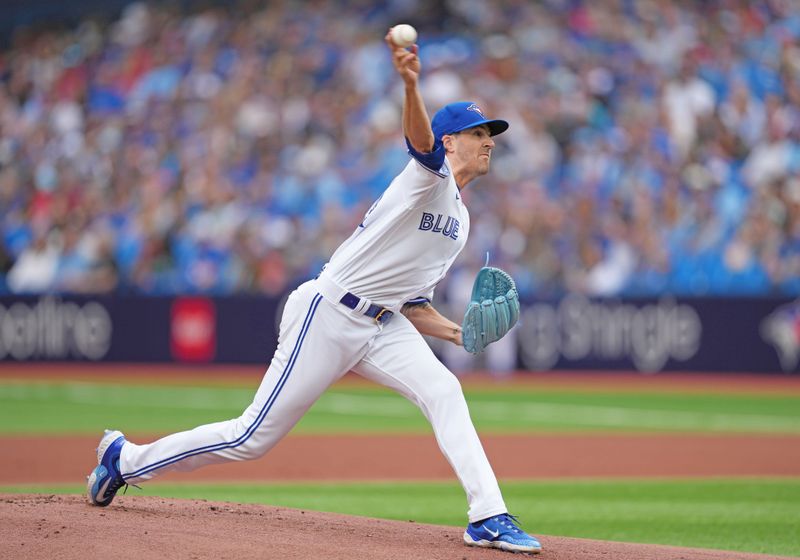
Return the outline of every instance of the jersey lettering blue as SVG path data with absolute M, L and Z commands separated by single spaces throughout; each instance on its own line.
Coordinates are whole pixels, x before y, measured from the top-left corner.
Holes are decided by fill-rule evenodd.
M 460 224 L 458 220 L 450 215 L 446 217 L 442 214 L 435 215 L 427 212 L 423 212 L 422 218 L 418 229 L 422 231 L 430 231 L 435 233 L 439 233 L 454 240 L 458 239 Z

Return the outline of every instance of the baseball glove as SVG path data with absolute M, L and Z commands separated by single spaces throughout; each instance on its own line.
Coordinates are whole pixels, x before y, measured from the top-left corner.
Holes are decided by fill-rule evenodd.
M 519 317 L 520 310 L 518 294 L 514 281 L 507 273 L 497 268 L 487 266 L 480 270 L 473 285 L 471 300 L 467 308 L 462 325 L 462 337 L 464 348 L 472 354 L 479 354 L 487 345 L 500 339 L 515 325 Z

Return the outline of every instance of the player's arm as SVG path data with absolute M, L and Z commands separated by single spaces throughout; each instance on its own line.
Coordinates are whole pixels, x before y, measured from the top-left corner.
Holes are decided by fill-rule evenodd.
M 401 309 L 401 313 L 408 318 L 411 323 L 421 334 L 436 337 L 453 343 L 460 346 L 463 345 L 462 338 L 462 327 L 443 316 L 429 303 L 425 302 L 420 304 L 406 304 Z
M 418 46 L 414 45 L 408 49 L 396 46 L 391 40 L 391 32 L 386 35 L 385 40 L 391 52 L 393 63 L 405 86 L 405 92 L 403 108 L 403 128 L 405 136 L 413 149 L 420 153 L 432 153 L 435 148 L 435 139 L 431 127 L 431 123 L 424 105 L 418 82 L 421 66 L 418 54 Z

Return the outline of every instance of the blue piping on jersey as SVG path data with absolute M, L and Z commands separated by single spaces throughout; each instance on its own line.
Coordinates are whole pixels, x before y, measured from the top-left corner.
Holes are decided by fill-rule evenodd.
M 445 151 L 441 139 L 435 140 L 433 151 L 428 153 L 422 153 L 416 150 L 406 136 L 406 142 L 409 154 L 427 170 L 441 178 L 446 178 L 449 174 L 441 172 L 445 161 Z
M 316 310 L 323 297 L 319 294 L 315 294 L 306 316 L 299 336 L 286 367 L 279 380 L 256 419 L 241 436 L 232 442 L 222 442 L 191 450 L 169 457 L 130 473 L 122 473 L 123 479 L 135 478 L 195 455 L 237 447 L 249 439 L 263 421 L 289 377 L 300 351 L 302 344 L 307 333 Z
M 433 169 L 418 159 L 414 158 L 425 169 L 428 171 L 441 178 L 446 178 L 449 176 L 446 174 L 444 174 L 437 170 Z

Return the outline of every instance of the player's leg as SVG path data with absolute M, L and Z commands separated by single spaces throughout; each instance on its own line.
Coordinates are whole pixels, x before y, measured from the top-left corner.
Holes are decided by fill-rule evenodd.
M 514 518 L 508 515 L 498 484 L 475 430 L 458 380 L 434 355 L 424 340 L 406 318 L 401 315 L 394 318 L 375 339 L 366 355 L 353 369 L 363 376 L 398 391 L 419 406 L 431 423 L 440 448 L 452 466 L 466 492 L 469 505 L 468 517 L 470 522 L 464 534 L 464 542 L 471 546 L 490 547 L 517 552 L 539 553 L 542 549 L 539 540 L 519 529 Z
M 419 333 L 404 316 L 397 314 L 384 328 L 383 332 L 376 338 L 365 356 L 353 369 L 356 373 L 399 392 L 418 406 L 432 425 L 439 447 L 455 471 L 467 495 L 470 521 L 476 521 L 507 511 L 497 481 L 472 422 L 459 381 L 435 356 Z
M 120 469 L 125 482 L 134 483 L 146 480 L 170 470 L 188 471 L 213 463 L 257 458 L 273 447 L 296 423 L 329 385 L 344 374 L 366 351 L 368 339 L 374 334 L 375 327 L 335 308 L 313 290 L 313 284 L 305 284 L 289 297 L 283 317 L 278 347 L 252 403 L 239 418 L 198 427 L 192 430 L 170 435 L 148 445 L 125 444 L 121 452 Z

